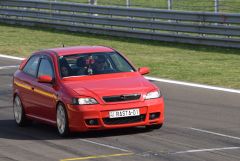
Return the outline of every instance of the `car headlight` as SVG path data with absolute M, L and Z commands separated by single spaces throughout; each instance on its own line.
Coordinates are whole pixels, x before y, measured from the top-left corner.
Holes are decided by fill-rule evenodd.
M 84 97 L 82 98 L 73 98 L 73 104 L 76 105 L 85 105 L 98 104 L 98 103 L 94 98 L 88 97 Z
M 161 97 L 161 92 L 158 90 L 154 91 L 153 91 L 146 94 L 145 99 L 145 100 L 150 99 L 158 98 Z

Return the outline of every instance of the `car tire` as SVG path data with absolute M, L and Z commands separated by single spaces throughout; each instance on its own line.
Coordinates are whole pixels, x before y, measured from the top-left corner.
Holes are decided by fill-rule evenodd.
M 65 137 L 69 135 L 69 131 L 68 118 L 67 113 L 65 107 L 62 103 L 59 103 L 57 106 L 56 116 L 56 120 L 58 133 L 60 136 Z
M 21 127 L 26 125 L 27 121 L 25 113 L 20 97 L 17 94 L 14 98 L 13 103 L 13 108 L 14 118 L 17 125 Z
M 159 129 L 164 125 L 162 124 L 155 124 L 153 125 L 147 125 L 146 128 L 150 130 Z

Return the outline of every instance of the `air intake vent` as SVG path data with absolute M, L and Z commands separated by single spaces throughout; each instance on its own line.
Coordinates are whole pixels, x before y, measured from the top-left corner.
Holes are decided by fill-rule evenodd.
M 146 116 L 147 115 L 143 114 L 139 116 L 126 117 L 122 118 L 103 118 L 104 124 L 109 125 L 116 125 L 123 124 L 136 123 L 145 121 Z
M 111 96 L 107 96 L 103 97 L 103 100 L 106 102 L 117 102 L 126 101 L 137 100 L 142 96 L 139 94 L 132 94 L 128 95 L 123 95 Z

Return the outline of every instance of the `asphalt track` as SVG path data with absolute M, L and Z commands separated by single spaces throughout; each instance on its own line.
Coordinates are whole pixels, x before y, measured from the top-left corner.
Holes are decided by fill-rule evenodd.
M 19 65 L 20 61 L 0 57 L 0 161 L 48 161 L 61 160 L 65 161 L 76 160 L 89 160 L 120 161 L 124 160 L 131 161 L 152 161 L 150 160 L 164 161 L 240 161 L 240 94 L 186 86 L 159 82 L 153 82 L 160 87 L 165 98 L 166 110 L 165 114 L 166 118 L 164 126 L 160 130 L 149 131 L 141 127 L 135 128 L 97 132 L 79 133 L 74 134 L 69 138 L 65 139 L 58 136 L 55 128 L 47 125 L 36 123 L 24 128 L 17 127 L 13 119 L 12 106 L 12 98 L 11 87 L 12 75 L 16 69 L 15 65 Z

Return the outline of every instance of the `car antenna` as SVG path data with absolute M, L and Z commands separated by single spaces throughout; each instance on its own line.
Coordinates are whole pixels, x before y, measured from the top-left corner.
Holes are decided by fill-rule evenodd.
M 63 42 L 62 45 L 63 49 L 65 46 Z

